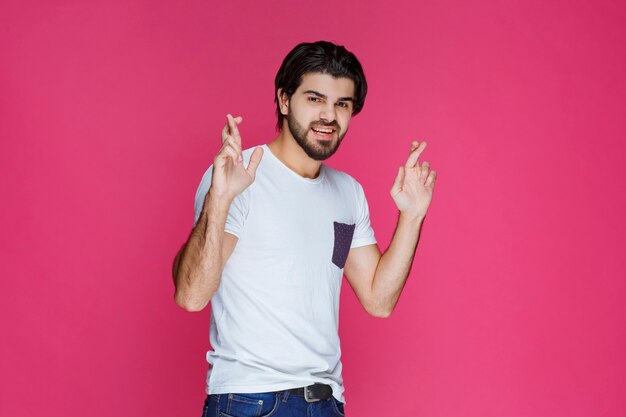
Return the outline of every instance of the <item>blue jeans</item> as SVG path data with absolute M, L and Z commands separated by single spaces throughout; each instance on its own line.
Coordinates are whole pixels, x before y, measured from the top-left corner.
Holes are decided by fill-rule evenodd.
M 207 396 L 204 405 L 202 417 L 300 417 L 304 416 L 319 417 L 345 417 L 343 403 L 332 397 L 308 404 L 302 396 L 294 395 L 287 391 L 279 392 L 257 393 L 249 393 L 213 394 Z

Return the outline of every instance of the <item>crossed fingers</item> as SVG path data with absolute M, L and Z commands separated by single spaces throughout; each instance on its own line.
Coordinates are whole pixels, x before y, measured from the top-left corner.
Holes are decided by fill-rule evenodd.
M 405 170 L 415 170 L 419 177 L 423 183 L 425 180 L 425 185 L 429 185 L 435 180 L 436 174 L 435 170 L 431 170 L 429 175 L 430 166 L 429 162 L 425 161 L 421 164 L 421 168 L 417 160 L 428 144 L 424 140 L 420 143 L 414 140 L 411 145 L 410 152 L 409 156 L 404 166 Z
M 225 153 L 231 157 L 235 165 L 242 161 L 241 137 L 237 126 L 242 120 L 242 116 L 234 117 L 228 113 L 227 118 L 227 122 L 221 132 L 222 144 L 222 148 L 220 149 L 220 153 Z

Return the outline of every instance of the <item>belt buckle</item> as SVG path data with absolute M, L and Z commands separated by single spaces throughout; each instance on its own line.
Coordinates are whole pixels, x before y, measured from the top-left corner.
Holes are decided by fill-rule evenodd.
M 314 386 L 315 385 L 311 385 L 309 386 L 305 386 L 304 389 L 304 398 L 307 403 L 311 403 L 320 401 L 320 398 L 318 398 L 314 397 L 313 392 L 314 391 L 309 390 L 309 388 Z

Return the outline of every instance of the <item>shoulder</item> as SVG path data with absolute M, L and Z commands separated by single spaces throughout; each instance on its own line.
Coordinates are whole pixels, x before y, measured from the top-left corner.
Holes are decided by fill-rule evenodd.
M 332 168 L 324 164 L 325 174 L 327 177 L 328 181 L 334 184 L 341 189 L 354 191 L 358 195 L 363 193 L 363 188 L 359 182 L 353 177 L 349 174 L 345 172 Z
M 338 192 L 347 197 L 355 200 L 361 202 L 365 199 L 365 192 L 362 185 L 351 175 L 337 169 L 332 168 L 324 164 L 326 171 L 325 175 L 327 180 L 332 186 Z

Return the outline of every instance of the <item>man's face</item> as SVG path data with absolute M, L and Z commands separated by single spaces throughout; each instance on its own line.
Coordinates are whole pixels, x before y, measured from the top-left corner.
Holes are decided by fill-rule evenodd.
M 343 77 L 334 79 L 330 74 L 315 73 L 307 73 L 302 78 L 302 83 L 289 100 L 286 118 L 290 132 L 296 141 L 310 158 L 317 160 L 325 160 L 335 153 L 347 132 L 353 109 L 354 83 L 351 79 Z

